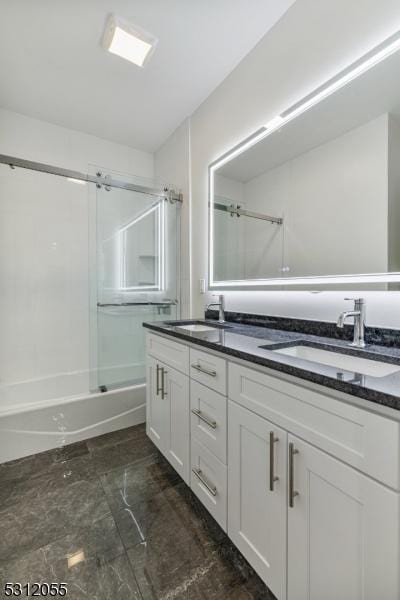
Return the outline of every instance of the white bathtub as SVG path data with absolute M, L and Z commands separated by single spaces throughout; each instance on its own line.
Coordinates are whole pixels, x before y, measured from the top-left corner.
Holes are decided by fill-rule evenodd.
M 68 444 L 141 423 L 145 421 L 145 384 L 117 389 L 103 393 L 88 393 L 50 400 L 33 401 L 24 404 L 16 403 L 0 409 L 0 463 L 19 458 Z

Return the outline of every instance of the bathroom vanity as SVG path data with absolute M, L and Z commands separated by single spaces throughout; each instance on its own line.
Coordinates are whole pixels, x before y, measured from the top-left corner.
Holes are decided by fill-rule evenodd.
M 204 505 L 279 600 L 377 599 L 398 600 L 400 593 L 400 398 L 400 351 L 387 348 L 386 358 L 369 349 L 364 355 L 350 351 L 346 342 L 319 339 L 329 354 L 337 353 L 344 366 L 325 364 L 310 361 L 303 352 L 282 353 L 282 348 L 306 348 L 317 337 L 229 323 L 222 327 L 206 321 L 181 325 L 174 323 L 146 324 L 147 332 L 147 434 Z M 357 364 L 358 376 L 345 368 L 356 358 L 362 361 Z

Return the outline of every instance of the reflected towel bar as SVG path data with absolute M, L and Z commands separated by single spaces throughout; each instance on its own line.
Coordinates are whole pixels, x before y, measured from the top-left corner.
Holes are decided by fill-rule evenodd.
M 137 302 L 115 303 L 97 303 L 98 308 L 99 307 L 120 307 L 141 306 L 173 306 L 177 304 L 177 302 L 173 301 L 169 301 L 171 302 Z

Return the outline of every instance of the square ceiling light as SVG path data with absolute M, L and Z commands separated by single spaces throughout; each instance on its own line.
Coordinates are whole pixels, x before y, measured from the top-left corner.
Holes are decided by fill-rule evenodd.
M 103 37 L 102 45 L 106 50 L 127 60 L 140 67 L 144 67 L 154 51 L 158 41 L 157 38 L 139 27 L 133 25 L 123 19 L 112 14 L 108 17 Z

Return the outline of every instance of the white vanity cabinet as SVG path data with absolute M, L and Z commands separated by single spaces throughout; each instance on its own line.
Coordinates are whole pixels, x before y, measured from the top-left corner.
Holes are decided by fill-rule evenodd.
M 156 356 L 147 355 L 147 390 L 146 413 L 146 428 L 148 436 L 169 461 L 186 483 L 190 483 L 190 441 L 189 430 L 190 426 L 189 385 L 189 377 L 183 372 L 171 367 L 170 363 L 176 364 L 182 369 L 187 371 L 188 365 L 188 352 L 180 352 L 179 344 L 171 343 L 169 357 L 167 347 L 170 343 L 162 338 L 157 346 L 157 340 L 152 339 L 156 336 L 151 336 L 147 344 Z M 168 362 L 160 361 L 157 355 L 163 356 Z M 162 352 L 157 350 L 162 347 Z M 177 364 L 177 355 L 179 359 Z
M 319 386 L 240 361 L 227 360 L 226 356 L 154 334 L 148 334 L 148 351 L 147 430 L 150 437 L 185 480 L 279 600 L 377 600 L 400 600 L 400 423 L 395 412 L 391 416 L 379 414 L 353 404 L 350 397 L 340 396 Z
M 229 391 L 228 464 L 229 499 L 228 504 L 228 533 L 247 559 L 279 599 L 296 600 L 338 600 L 372 600 L 379 597 L 392 600 L 400 599 L 400 484 L 399 421 L 390 419 L 323 394 L 317 386 L 307 387 L 240 364 L 229 363 L 228 387 Z M 279 479 L 271 497 L 265 490 L 265 481 L 270 475 L 270 463 L 285 483 L 284 489 L 280 490 Z M 264 492 L 264 501 L 257 504 L 254 479 L 247 473 L 253 456 L 253 472 L 258 474 L 261 499 Z M 272 430 L 279 438 L 273 462 L 268 441 Z M 285 524 L 277 531 L 273 518 Z M 282 547 L 285 558 L 283 578 L 281 565 Z M 285 464 L 278 463 L 281 457 Z

